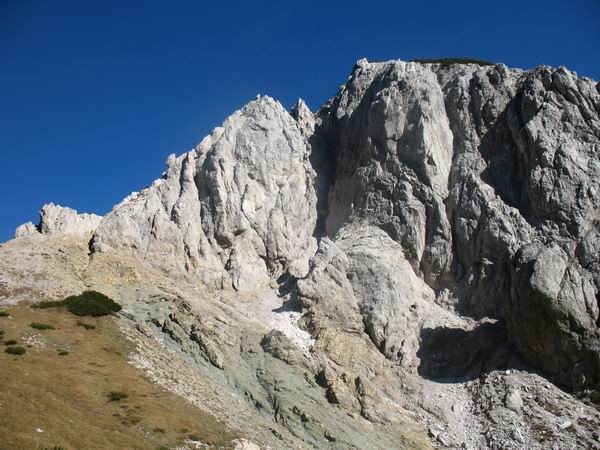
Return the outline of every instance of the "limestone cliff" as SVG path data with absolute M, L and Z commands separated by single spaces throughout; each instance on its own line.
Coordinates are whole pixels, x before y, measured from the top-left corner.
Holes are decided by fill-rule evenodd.
M 169 155 L 164 175 L 147 188 L 126 198 L 99 222 L 79 219 L 66 213 L 43 212 L 40 225 L 19 227 L 16 241 L 2 251 L 14 255 L 19 245 L 38 247 L 36 233 L 58 233 L 49 243 L 73 229 L 92 232 L 90 261 L 79 276 L 83 282 L 111 292 L 127 304 L 123 321 L 130 324 L 134 341 L 153 339 L 180 355 L 190 373 L 188 387 L 203 382 L 245 400 L 246 409 L 212 400 L 235 421 L 247 416 L 264 425 L 264 414 L 272 418 L 272 434 L 257 434 L 255 439 L 268 445 L 274 435 L 280 447 L 385 448 L 418 446 L 422 439 L 394 434 L 409 422 L 425 426 L 435 446 L 477 448 L 600 447 L 593 430 L 600 422 L 600 412 L 579 400 L 600 399 L 600 215 L 600 89 L 598 83 L 563 68 L 538 67 L 527 72 L 498 65 L 421 63 L 397 61 L 373 63 L 360 59 L 337 94 L 314 114 L 300 100 L 290 113 L 270 97 L 260 97 L 233 114 L 194 149 L 178 157 Z M 150 363 L 159 359 L 139 345 L 146 365 L 157 373 L 169 370 Z M 545 384 L 536 371 L 577 397 Z M 564 413 L 549 415 L 548 403 L 556 404 Z

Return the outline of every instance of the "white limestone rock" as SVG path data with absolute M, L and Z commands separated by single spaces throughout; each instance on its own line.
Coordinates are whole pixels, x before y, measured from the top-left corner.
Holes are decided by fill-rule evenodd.
M 51 203 L 43 206 L 40 212 L 40 222 L 38 226 L 39 231 L 43 234 L 63 233 L 70 234 L 84 234 L 93 233 L 100 224 L 102 217 L 95 214 L 83 213 L 79 214 L 76 210 Z
M 328 198 L 326 233 L 332 238 L 349 223 L 360 221 L 382 228 L 401 247 L 416 275 L 438 292 L 437 301 L 451 305 L 460 314 L 479 319 L 486 317 L 508 321 L 510 336 L 528 362 L 543 369 L 555 380 L 576 388 L 600 381 L 600 331 L 598 327 L 598 301 L 594 294 L 600 291 L 599 226 L 596 214 L 600 205 L 600 95 L 595 82 L 563 69 L 541 67 L 525 72 L 501 65 L 404 63 L 400 60 L 373 64 L 361 59 L 344 86 L 317 114 L 316 136 L 327 145 L 335 166 Z M 567 269 L 550 271 L 539 246 L 560 246 Z M 529 245 L 539 250 L 526 252 Z
M 310 148 L 300 126 L 280 104 L 269 97 L 263 96 L 236 112 L 193 150 L 175 159 L 170 157 L 167 173 L 150 187 L 120 203 L 107 216 L 95 234 L 93 247 L 96 251 L 131 249 L 170 267 L 190 273 L 198 273 L 204 278 L 239 289 L 250 289 L 271 283 L 282 275 L 303 276 L 308 270 L 308 260 L 317 247 L 313 235 L 317 219 L 313 169 L 309 164 Z
M 565 70 L 542 67 L 525 72 L 498 65 L 408 63 L 401 61 L 373 63 L 361 59 L 337 95 L 314 115 L 300 99 L 290 114 L 269 97 L 259 97 L 234 114 L 190 152 L 178 157 L 169 156 L 167 173 L 148 188 L 125 199 L 103 220 L 93 239 L 94 251 L 131 251 L 167 269 L 240 290 L 251 290 L 289 278 L 309 277 L 298 285 L 311 317 L 309 325 L 336 323 L 346 330 L 355 330 L 364 319 L 369 324 L 368 335 L 386 356 L 412 354 L 418 343 L 418 333 L 402 342 L 412 350 L 399 350 L 401 334 L 412 326 L 405 309 L 413 304 L 407 299 L 425 296 L 425 305 L 435 302 L 473 319 L 507 320 L 510 337 L 528 361 L 562 383 L 581 386 L 600 381 L 598 307 L 593 295 L 600 290 L 600 226 L 596 216 L 600 202 L 600 95 L 594 82 Z M 544 252 L 525 250 L 541 246 L 561 247 L 566 268 L 560 280 L 545 276 Z M 384 233 L 385 249 L 370 241 L 361 254 L 341 248 L 350 229 L 360 229 L 349 241 L 363 242 L 362 231 L 373 237 L 372 226 Z M 380 276 L 358 276 L 359 282 L 344 281 L 345 274 L 362 271 L 365 267 L 378 267 Z M 538 336 L 562 329 L 573 323 L 579 327 L 566 333 L 552 332 L 541 346 Z M 382 284 L 389 288 L 389 300 L 385 290 L 372 297 L 368 291 Z M 340 314 L 333 299 L 346 296 L 345 311 Z M 531 303 L 538 295 L 550 302 Z M 329 289 L 327 302 L 323 300 L 322 289 Z M 318 253 L 316 236 L 323 238 Z
M 16 238 L 28 236 L 34 236 L 39 234 L 39 232 L 36 226 L 31 222 L 27 222 L 17 227 L 15 231 L 14 237 Z
M 298 293 L 302 306 L 310 310 L 307 327 L 317 334 L 320 329 L 331 328 L 353 333 L 364 331 L 379 350 L 389 359 L 397 362 L 403 367 L 415 369 L 418 364 L 417 354 L 423 329 L 439 326 L 453 326 L 457 328 L 467 328 L 468 324 L 442 308 L 434 302 L 435 295 L 432 289 L 418 277 L 404 256 L 402 248 L 379 228 L 359 223 L 341 229 L 334 241 L 324 238 L 314 260 L 311 271 L 307 277 L 298 281 Z
M 40 223 L 36 226 L 29 222 L 17 227 L 15 234 L 15 238 L 26 236 L 34 236 L 38 234 L 73 234 L 80 235 L 93 234 L 103 218 L 95 214 L 83 213 L 79 214 L 76 210 L 51 203 L 43 205 L 40 211 Z

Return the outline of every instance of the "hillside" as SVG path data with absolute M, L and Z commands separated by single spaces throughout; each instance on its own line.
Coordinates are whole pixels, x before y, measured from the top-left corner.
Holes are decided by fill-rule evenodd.
M 4 345 L 0 354 L 0 404 L 4 413 L 0 416 L 0 448 L 9 449 L 53 448 L 57 446 L 66 449 L 98 448 L 159 449 L 183 444 L 190 440 L 211 444 L 215 448 L 235 448 L 234 438 L 239 435 L 182 399 L 153 384 L 128 362 L 128 356 L 132 349 L 112 317 L 92 318 L 81 318 L 60 310 L 36 310 L 24 304 L 3 309 L 10 316 L 0 318 L 0 328 L 4 333 Z M 5 353 L 6 342 L 15 340 L 26 349 L 26 353 L 18 356 Z M 31 327 L 32 323 L 51 325 L 55 329 L 39 330 Z

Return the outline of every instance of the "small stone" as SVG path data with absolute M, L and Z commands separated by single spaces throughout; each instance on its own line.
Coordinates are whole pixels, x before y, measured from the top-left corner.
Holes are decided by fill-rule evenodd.
M 514 428 L 511 433 L 512 438 L 516 441 L 520 443 L 524 443 L 526 441 L 525 440 L 522 433 L 518 428 Z
M 432 426 L 430 426 L 428 430 L 430 436 L 437 439 L 437 438 L 441 432 L 442 431 Z
M 337 440 L 337 438 L 330 434 L 330 433 L 327 429 L 324 433 L 324 437 L 330 442 L 336 442 Z
M 453 441 L 449 434 L 445 433 L 440 433 L 437 437 L 438 442 L 439 442 L 443 445 L 448 447 L 452 445 L 453 443 Z
M 523 401 L 520 394 L 519 390 L 511 389 L 507 394 L 505 400 L 505 406 L 509 409 L 514 410 L 512 411 L 519 412 L 523 407 Z
M 559 428 L 564 430 L 572 426 L 572 422 L 570 420 L 566 420 L 559 424 Z
M 236 450 L 260 450 L 260 447 L 254 443 L 245 439 L 236 439 L 236 440 L 232 442 L 236 444 L 234 448 Z
M 40 428 L 36 428 L 36 432 L 39 433 L 43 433 L 43 430 Z

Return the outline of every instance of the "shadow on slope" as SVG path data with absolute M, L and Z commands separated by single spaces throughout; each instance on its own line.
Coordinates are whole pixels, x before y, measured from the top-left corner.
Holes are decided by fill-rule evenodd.
M 417 372 L 425 378 L 438 382 L 454 382 L 474 379 L 480 376 L 483 372 L 507 367 L 511 351 L 507 343 L 507 331 L 505 323 L 501 321 L 481 323 L 472 330 L 445 327 L 425 328 L 421 331 L 421 345 L 417 353 L 421 361 Z

